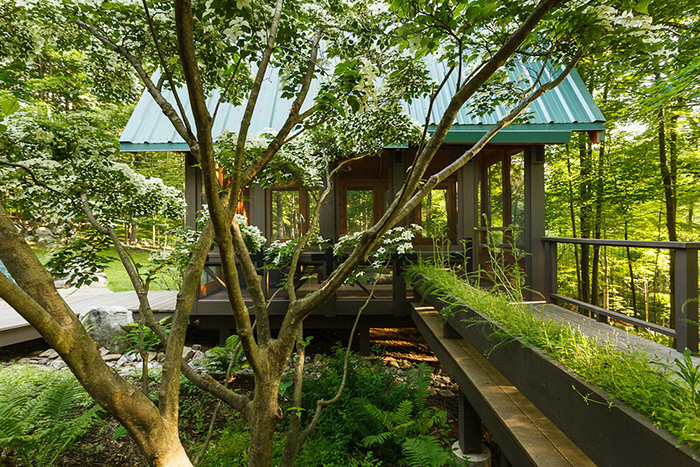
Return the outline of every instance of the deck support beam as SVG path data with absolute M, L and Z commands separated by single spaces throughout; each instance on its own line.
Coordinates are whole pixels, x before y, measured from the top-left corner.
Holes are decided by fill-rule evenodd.
M 482 439 L 483 433 L 481 419 L 478 414 L 465 395 L 460 388 L 458 398 L 458 412 L 459 444 L 460 448 L 463 453 L 477 453 L 481 452 Z

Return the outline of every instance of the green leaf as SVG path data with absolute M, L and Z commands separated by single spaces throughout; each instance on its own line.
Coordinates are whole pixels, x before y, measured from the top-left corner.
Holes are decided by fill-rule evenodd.
M 11 96 L 12 97 L 7 97 L 0 100 L 0 108 L 4 115 L 9 115 L 15 112 L 19 109 L 19 103 L 16 98 Z
M 128 431 L 123 426 L 119 426 L 115 431 L 113 435 L 113 439 L 115 440 L 119 438 L 128 434 Z
M 648 15 L 648 8 L 651 3 L 654 0 L 640 0 L 636 5 L 634 8 L 635 11 L 642 14 Z

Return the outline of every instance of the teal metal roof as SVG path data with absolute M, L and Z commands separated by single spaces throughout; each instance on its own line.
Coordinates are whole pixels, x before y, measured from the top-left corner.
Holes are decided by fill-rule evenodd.
M 558 87 L 542 96 L 530 106 L 527 123 L 511 125 L 497 134 L 491 142 L 519 144 L 536 143 L 551 144 L 568 142 L 573 131 L 603 132 L 605 119 L 577 72 L 573 71 Z M 148 93 L 144 91 L 120 138 L 120 147 L 123 152 L 148 151 L 188 151 L 188 147 Z M 281 127 L 287 116 L 292 100 L 282 98 L 277 70 L 271 69 L 264 80 L 257 106 L 251 123 L 250 134 L 256 134 L 268 128 L 276 129 Z M 506 114 L 507 110 L 498 104 L 490 115 L 478 116 L 469 112 L 469 102 L 459 112 L 446 138 L 447 143 L 474 143 L 495 123 Z M 213 128 L 213 134 L 216 139 L 225 129 L 237 133 L 243 113 L 243 106 L 221 104 Z M 437 97 L 429 121 L 429 129 L 434 128 L 456 89 L 457 79 L 454 72 Z M 531 80 L 539 74 L 541 65 L 521 64 L 508 72 L 510 79 L 514 81 L 524 78 Z M 428 106 L 428 98 L 414 100 L 405 106 L 413 118 L 421 123 L 425 123 Z M 439 82 L 448 70 L 442 63 L 431 61 L 428 65 L 432 77 Z M 181 89 L 178 93 L 189 119 L 193 123 L 187 92 Z M 559 73 L 549 65 L 544 73 L 543 80 L 550 80 Z M 207 102 L 212 113 L 220 94 L 214 91 Z M 174 103 L 172 92 L 164 89 L 163 94 L 169 102 Z M 316 90 L 315 82 L 306 101 L 311 103 Z

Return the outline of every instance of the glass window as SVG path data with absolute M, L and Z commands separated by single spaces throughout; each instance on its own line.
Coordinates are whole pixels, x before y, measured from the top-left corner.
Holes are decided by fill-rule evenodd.
M 347 193 L 347 233 L 350 234 L 363 231 L 369 228 L 374 222 L 374 190 L 371 188 L 348 188 Z
M 500 227 L 504 226 L 503 209 L 503 165 L 501 161 L 489 166 L 487 175 L 488 179 L 488 227 Z
M 450 205 L 449 202 L 449 192 L 447 187 L 441 188 L 439 187 L 434 189 L 421 201 L 420 216 L 420 224 L 423 228 L 422 236 L 437 239 L 445 239 L 449 238 L 448 210 Z
M 303 217 L 300 211 L 300 195 L 298 190 L 272 190 L 272 240 L 292 239 L 301 236 L 301 227 L 304 221 Z

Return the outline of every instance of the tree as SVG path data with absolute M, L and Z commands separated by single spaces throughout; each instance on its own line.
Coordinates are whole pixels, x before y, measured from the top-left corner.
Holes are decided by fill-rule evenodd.
M 588 44 L 604 45 L 600 38 L 607 30 L 599 2 L 561 5 L 562 0 L 533 2 L 487 1 L 478 4 L 424 1 L 371 4 L 348 2 L 241 2 L 176 0 L 173 7 L 168 3 L 143 1 L 142 8 L 134 3 L 103 2 L 96 7 L 76 0 L 63 3 L 60 8 L 38 4 L 32 14 L 75 26 L 129 63 L 190 149 L 202 170 L 209 216 L 191 253 L 168 336 L 150 311 L 145 286 L 112 229 L 89 214 L 89 203 L 82 204 L 95 229 L 111 239 L 122 257 L 139 298 L 141 314 L 167 347 L 157 407 L 106 367 L 79 322 L 53 289 L 51 279 L 19 236 L 4 210 L 0 210 L 0 256 L 19 285 L 0 276 L 0 295 L 24 316 L 63 357 L 74 373 L 97 402 L 123 423 L 152 465 L 190 465 L 177 434 L 179 372 L 244 414 L 251 430 L 250 465 L 270 465 L 274 430 L 283 415 L 278 404 L 278 390 L 283 371 L 303 331 L 303 321 L 348 279 L 387 232 L 416 207 L 430 190 L 476 155 L 497 132 L 518 117 L 536 98 L 557 85 L 569 72 Z M 277 337 L 273 339 L 261 284 L 238 222 L 233 221 L 237 203 L 244 188 L 263 177 L 267 168 L 297 155 L 293 142 L 307 140 L 299 150 L 321 163 L 318 174 L 321 188 L 311 215 L 315 218 L 330 187 L 330 174 L 352 158 L 372 156 L 412 128 L 398 108 L 400 100 L 428 94 L 434 97 L 443 84 L 429 82 L 423 58 L 430 54 L 447 63 L 459 83 L 434 133 L 419 135 L 418 153 L 404 183 L 380 220 L 355 236 L 349 255 L 315 292 L 297 298 L 293 280 L 300 254 L 315 233 L 313 227 L 295 240 L 286 288 L 291 301 Z M 213 241 L 217 246 L 241 344 L 256 379 L 252 400 L 198 374 L 180 360 L 186 329 L 203 265 Z M 471 98 L 473 112 L 488 112 L 495 96 L 512 110 L 477 143 L 447 167 L 425 180 L 424 175 L 460 108 Z M 249 128 L 265 74 L 273 66 L 286 78 L 285 96 L 293 100 L 286 123 L 262 145 L 250 144 Z M 206 97 L 213 88 L 223 89 L 224 100 L 243 103 L 246 112 L 225 156 L 228 181 L 220 185 L 212 128 L 213 116 L 206 107 Z M 537 83 L 505 88 L 501 68 L 522 56 L 566 66 L 550 83 L 537 74 Z M 304 430 L 296 418 L 288 435 L 284 463 L 290 464 L 327 401 L 319 401 L 315 414 Z M 162 95 L 164 85 L 176 93 L 178 83 L 186 83 L 193 119 L 187 119 L 178 98 L 174 108 Z M 254 304 L 255 330 L 240 290 L 238 264 Z M 320 80 L 319 91 L 311 105 L 306 103 L 312 79 Z M 349 136 L 338 130 L 352 124 L 359 132 Z M 152 81 L 150 70 L 158 66 L 161 77 Z M 621 2 L 629 9 L 636 2 Z

